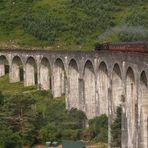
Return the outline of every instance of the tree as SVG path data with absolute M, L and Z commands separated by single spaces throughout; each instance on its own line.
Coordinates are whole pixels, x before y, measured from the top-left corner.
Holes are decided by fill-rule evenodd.
M 75 108 L 73 108 L 68 112 L 69 114 L 69 118 L 71 118 L 70 121 L 72 122 L 73 120 L 73 128 L 81 128 L 79 129 L 84 128 L 85 128 L 87 118 L 84 112 L 81 111 Z M 69 126 L 70 128 L 70 125 Z
M 11 147 L 20 148 L 22 145 L 22 140 L 20 135 L 19 132 L 13 132 L 13 131 L 9 125 L 5 122 L 0 122 L 0 148 L 13 148 Z
M 121 106 L 120 105 L 117 109 L 116 113 L 116 117 L 111 127 L 112 139 L 112 146 L 115 147 L 121 147 L 121 124 L 122 110 Z
M 14 95 L 8 99 L 7 100 L 5 104 L 5 110 L 7 117 L 6 116 L 7 122 L 10 126 L 11 126 L 13 131 L 18 132 L 20 132 L 20 134 L 24 139 L 27 136 L 28 132 L 32 129 L 33 125 L 32 124 L 32 120 L 34 119 L 35 113 L 32 107 L 35 102 L 35 100 L 29 96 L 22 94 L 17 94 L 15 95 Z
M 92 139 L 96 141 L 97 142 L 103 142 L 107 143 L 108 141 L 108 117 L 104 114 L 98 117 L 94 117 L 96 118 L 90 120 L 89 123 L 89 127 L 90 129 L 93 133 Z
M 0 106 L 3 105 L 4 101 L 4 97 L 1 91 L 0 92 Z

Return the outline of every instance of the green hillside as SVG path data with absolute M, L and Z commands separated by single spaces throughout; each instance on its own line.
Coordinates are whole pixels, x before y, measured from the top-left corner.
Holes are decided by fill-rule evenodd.
M 22 46 L 29 47 L 27 46 L 44 47 L 51 47 L 66 49 L 83 49 L 87 50 L 93 48 L 96 42 L 103 42 L 110 41 L 114 42 L 121 41 L 141 41 L 147 40 L 148 36 L 148 1 L 146 0 L 83 0 L 17 0 L 0 0 L 0 42 L 1 46 L 7 47 L 12 46 Z

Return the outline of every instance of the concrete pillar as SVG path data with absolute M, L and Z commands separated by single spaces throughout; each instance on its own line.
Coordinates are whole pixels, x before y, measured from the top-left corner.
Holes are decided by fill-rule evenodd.
M 0 77 L 4 76 L 5 74 L 5 68 L 4 61 L 0 60 Z
M 128 148 L 128 139 L 127 124 L 127 115 L 126 100 L 126 64 L 125 62 L 122 63 L 123 65 L 122 64 L 123 74 L 122 80 L 123 84 L 123 93 L 121 97 L 121 101 L 122 113 L 122 119 L 121 124 L 122 122 L 121 129 L 121 147 L 124 148 Z
M 96 98 L 95 94 L 96 96 L 95 85 L 95 78 L 94 69 L 92 63 L 89 61 L 87 61 L 85 65 L 84 74 L 84 86 L 85 102 L 85 111 L 88 119 L 90 119 L 96 116 Z
M 10 77 L 11 77 L 10 80 L 11 83 L 15 82 L 19 82 L 20 80 L 20 65 L 19 67 L 18 63 L 14 63 L 16 62 L 12 63 L 11 67 L 10 70 L 11 68 Z
M 73 59 L 70 63 L 69 68 L 69 77 L 68 75 L 69 79 L 69 98 L 70 108 L 75 108 L 79 109 L 80 108 L 79 103 L 79 74 L 77 64 Z
M 65 94 L 65 81 L 66 83 L 65 78 L 66 80 L 64 66 L 63 62 L 59 59 L 55 62 L 53 69 L 53 82 L 54 80 L 53 85 L 53 93 L 54 97 L 59 97 Z
M 70 105 L 69 96 L 69 83 L 67 79 L 65 79 L 65 97 L 66 109 L 69 110 L 71 109 Z
M 36 80 L 35 75 L 37 71 L 37 67 L 36 69 L 37 66 L 34 59 L 33 58 L 29 58 L 26 64 L 25 69 L 25 85 L 27 86 L 31 86 L 35 85 L 35 78 Z
M 103 114 L 109 115 L 108 114 L 108 86 L 109 82 L 108 77 L 107 67 L 106 67 L 105 63 L 101 63 L 99 67 L 98 75 L 97 79 L 98 87 L 99 85 L 98 91 L 99 89 L 99 97 L 100 111 L 99 110 L 100 115 Z
M 145 72 L 144 71 L 141 75 L 140 82 L 140 87 L 139 89 L 141 93 L 140 95 L 141 99 L 140 97 L 141 101 L 141 117 L 140 122 L 141 120 L 140 125 L 140 137 L 139 135 L 140 141 L 140 148 L 147 148 L 148 146 L 148 91 L 147 80 Z
M 20 58 L 20 57 L 17 56 L 13 58 L 10 68 L 10 82 L 14 83 L 12 82 L 18 82 L 22 80 L 23 80 L 23 75 L 22 77 L 23 73 L 23 67 L 24 69 L 23 64 Z
M 35 85 L 35 74 L 33 73 L 35 73 L 33 65 L 27 64 L 26 67 L 26 86 L 31 86 Z
M 111 76 L 110 77 L 108 73 L 108 78 L 109 76 L 108 81 L 109 81 L 108 84 L 108 98 L 107 96 L 108 100 L 108 148 L 111 148 L 112 137 L 111 132 L 112 118 L 112 87 L 111 83 L 112 85 Z
M 85 112 L 85 105 L 84 92 L 84 82 L 83 78 L 79 78 L 79 101 L 80 107 L 79 105 L 80 109 L 81 110 L 84 112 Z
M 118 65 L 115 65 L 113 69 L 112 78 L 112 104 L 113 118 L 117 117 L 116 116 L 116 113 L 117 107 L 121 105 L 121 98 L 123 91 L 122 81 L 120 69 Z
M 136 110 L 137 110 L 136 107 L 137 106 L 136 103 L 137 96 L 136 93 L 136 88 L 135 77 L 132 69 L 130 67 L 127 72 L 126 79 L 126 101 L 127 105 L 126 103 L 127 111 L 127 121 L 128 137 L 128 148 L 134 148 L 135 146 L 135 138 L 136 122 L 136 113 L 137 115 Z
M 128 148 L 128 140 L 127 125 L 127 121 L 126 108 L 125 95 L 122 95 L 122 101 L 121 105 L 122 109 L 122 119 L 121 124 L 122 122 L 121 133 L 121 147 L 124 148 Z
M 111 86 L 112 91 L 110 96 L 109 94 L 109 96 L 110 100 L 109 98 L 109 121 L 110 119 L 109 123 L 112 124 L 115 118 L 116 118 L 116 114 L 117 108 L 118 107 L 121 105 L 121 98 L 123 91 L 122 81 L 120 68 L 119 68 L 118 64 L 115 64 L 112 72 L 112 80 L 110 80 L 111 82 L 110 84 Z M 109 137 L 110 147 L 111 147 L 112 140 L 111 133 L 109 135 L 110 139 Z M 109 128 L 111 132 L 111 126 Z M 111 98 L 110 97 L 111 95 Z
M 49 90 L 50 86 L 50 67 L 49 63 L 47 59 L 43 59 L 41 62 L 40 69 L 40 85 L 41 89 L 45 90 Z
M 40 78 L 41 78 L 40 74 L 40 70 L 39 61 L 37 64 L 38 66 L 34 69 L 36 69 L 35 72 L 35 85 L 38 87 L 36 88 L 40 90 L 41 88 L 41 82 Z

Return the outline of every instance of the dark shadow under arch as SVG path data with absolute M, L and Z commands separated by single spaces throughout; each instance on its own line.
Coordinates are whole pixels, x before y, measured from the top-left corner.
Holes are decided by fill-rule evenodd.
M 2 76 L 8 73 L 9 73 L 9 63 L 7 58 L 5 57 L 7 56 L 1 55 L 0 58 L 0 65 L 1 71 L 0 72 L 0 76 Z

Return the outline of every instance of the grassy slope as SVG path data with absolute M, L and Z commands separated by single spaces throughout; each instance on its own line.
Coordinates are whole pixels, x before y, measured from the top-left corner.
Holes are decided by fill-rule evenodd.
M 37 110 L 42 112 L 43 111 L 47 109 L 48 108 L 49 108 L 49 99 L 52 99 L 51 103 L 50 105 L 53 105 L 54 103 L 58 103 L 58 102 L 63 105 L 64 105 L 65 100 L 64 96 L 56 98 L 53 99 L 52 100 L 53 96 L 52 96 L 50 91 L 43 91 L 37 90 L 36 86 L 34 86 L 24 87 L 24 86 L 23 82 L 11 83 L 9 83 L 9 78 L 8 73 L 7 75 L 0 77 L 0 92 L 5 96 L 9 96 L 7 97 L 15 95 L 17 93 L 25 93 L 25 94 L 30 96 L 36 99 L 37 100 L 36 105 Z
M 5 96 L 12 96 L 16 94 L 17 93 L 24 93 L 29 95 L 36 99 L 37 99 L 37 101 L 36 106 L 39 111 L 43 111 L 44 110 L 48 107 L 47 105 L 49 101 L 52 97 L 51 93 L 49 92 L 51 91 L 41 91 L 37 90 L 36 86 L 34 86 L 24 87 L 24 86 L 23 82 L 11 83 L 9 83 L 9 79 L 8 74 L 0 78 L 0 92 Z M 63 104 L 64 102 L 64 97 L 60 97 L 58 98 L 54 98 L 55 102 L 58 101 L 62 102 Z M 54 104 L 54 101 L 53 102 Z
M 13 83 L 9 83 L 9 79 L 8 75 L 6 75 L 0 78 L 0 91 L 4 94 L 12 94 L 22 92 L 35 91 L 36 89 L 36 87 L 24 87 L 24 86 L 23 82 Z
M 6 4 L 5 5 L 1 5 L 0 12 L 0 19 L 8 20 L 0 24 L 0 42 L 1 46 L 14 46 L 18 45 L 23 46 L 37 46 L 42 47 L 49 46 L 51 45 L 47 42 L 49 41 L 41 40 L 37 39 L 36 37 L 27 31 L 26 30 L 19 22 L 19 17 L 24 15 L 25 11 L 31 10 L 31 12 L 39 17 L 40 15 L 40 11 L 43 9 L 48 10 L 47 14 L 48 13 L 51 15 L 61 19 L 68 26 L 72 26 L 71 21 L 70 23 L 69 18 L 75 14 L 83 20 L 83 19 L 87 21 L 88 17 L 81 8 L 77 7 L 71 7 L 73 8 L 68 7 L 69 0 L 39 0 L 31 2 L 27 2 L 23 3 L 23 6 L 17 4 L 17 0 L 16 1 L 13 5 L 11 0 L 8 4 L 8 2 L 2 2 Z M 88 34 L 83 34 L 81 43 L 77 43 L 77 35 L 74 35 L 79 32 L 73 31 L 69 31 L 71 30 L 61 33 L 59 33 L 57 38 L 55 42 L 52 46 L 56 47 L 59 46 L 63 48 L 72 49 L 76 48 L 79 49 L 83 48 L 85 49 L 89 49 L 93 47 L 96 41 L 97 43 L 98 39 L 98 36 L 102 34 L 107 30 L 103 30 L 96 27 L 95 30 Z M 113 19 L 112 20 L 115 25 L 114 27 L 119 26 L 124 18 L 125 18 L 130 15 L 133 11 L 133 10 L 140 11 L 144 11 L 144 8 L 148 10 L 148 3 L 146 2 L 140 3 L 137 4 L 133 2 L 132 4 L 123 4 L 120 6 L 121 10 L 117 12 L 115 11 L 110 11 L 109 13 Z M 119 41 L 119 37 L 116 33 L 112 33 L 104 37 L 104 41 Z M 5 28 L 5 23 L 9 24 L 10 21 L 10 29 Z M 73 37 L 76 36 L 75 38 Z

